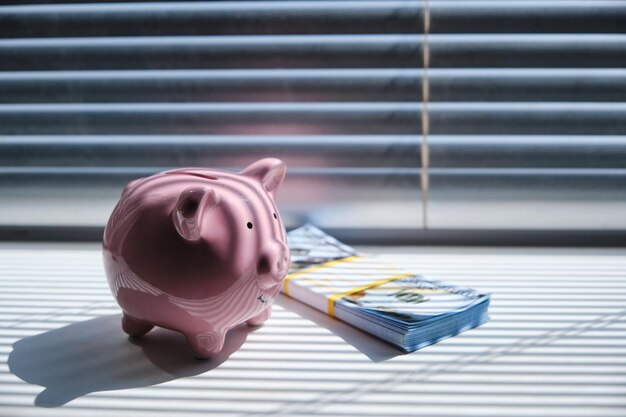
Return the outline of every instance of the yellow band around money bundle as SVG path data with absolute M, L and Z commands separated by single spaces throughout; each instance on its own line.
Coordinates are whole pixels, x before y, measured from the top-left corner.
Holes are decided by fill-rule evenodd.
M 283 282 L 283 293 L 289 295 L 288 282 L 293 279 L 305 275 L 323 268 L 337 265 L 342 263 L 349 262 L 356 260 L 360 258 L 359 256 L 353 256 L 349 257 L 343 258 L 316 265 L 301 271 L 297 272 L 287 275 Z
M 414 275 L 410 273 L 404 273 L 382 279 L 374 281 L 365 285 L 359 286 L 343 292 L 336 294 L 330 295 L 328 302 L 328 313 L 331 317 L 335 317 L 335 304 L 337 300 L 355 293 L 376 287 L 385 283 L 407 277 Z
M 337 300 L 355 293 L 376 287 L 385 283 L 407 277 L 412 276 L 412 273 L 403 273 L 385 278 L 370 282 L 370 283 L 349 289 L 349 290 L 334 294 L 329 297 L 327 307 L 328 313 L 331 317 L 335 317 L 335 304 Z M 306 275 L 324 268 L 338 265 L 344 263 L 351 262 L 361 258 L 358 256 L 352 256 L 340 259 L 339 259 L 316 265 L 301 271 L 290 274 L 284 279 L 283 286 L 283 293 L 289 295 L 289 288 L 288 284 L 290 280 Z

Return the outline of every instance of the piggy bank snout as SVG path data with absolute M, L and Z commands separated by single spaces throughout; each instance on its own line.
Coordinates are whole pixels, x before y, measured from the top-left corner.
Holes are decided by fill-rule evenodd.
M 281 281 L 286 275 L 289 265 L 289 251 L 286 245 L 281 242 L 272 242 L 264 247 L 260 254 L 257 264 L 257 273 L 261 276 L 267 276 L 276 281 Z

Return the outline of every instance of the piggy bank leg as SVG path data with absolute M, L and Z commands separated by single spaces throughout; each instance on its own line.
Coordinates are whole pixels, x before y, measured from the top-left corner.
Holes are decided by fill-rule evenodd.
M 251 318 L 245 322 L 250 326 L 259 326 L 261 325 L 270 318 L 271 314 L 271 306 L 262 311 L 262 312 Z
M 211 330 L 196 334 L 187 334 L 186 337 L 190 346 L 198 359 L 206 359 L 220 352 L 223 348 L 225 340 L 226 330 L 219 331 L 215 330 Z
M 125 313 L 124 312 L 122 319 L 122 328 L 125 333 L 132 337 L 138 337 L 143 335 L 151 330 L 155 326 L 149 323 L 135 319 Z

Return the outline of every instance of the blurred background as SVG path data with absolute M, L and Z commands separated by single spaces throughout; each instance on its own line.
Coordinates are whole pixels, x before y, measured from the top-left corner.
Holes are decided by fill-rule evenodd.
M 172 167 L 193 166 L 238 170 L 257 159 L 271 155 L 285 160 L 290 170 L 277 201 L 288 229 L 310 221 L 343 239 L 365 243 L 626 244 L 626 1 L 371 0 L 150 2 L 33 0 L 4 2 L 0 9 L 0 239 L 98 239 L 126 181 Z

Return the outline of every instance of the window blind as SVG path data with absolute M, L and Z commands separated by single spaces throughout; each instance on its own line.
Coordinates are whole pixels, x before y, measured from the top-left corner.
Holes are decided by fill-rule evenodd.
M 0 8 L 0 227 L 5 235 L 25 236 L 37 229 L 101 230 L 126 181 L 174 166 L 201 166 L 237 170 L 260 157 L 275 156 L 286 160 L 290 172 L 277 200 L 288 228 L 309 220 L 344 235 L 369 239 L 429 239 L 458 233 L 478 236 L 544 232 L 626 232 L 626 4 L 615 0 L 602 2 L 525 0 L 506 2 L 484 0 L 376 1 L 372 0 L 161 2 L 46 1 L 6 1 Z

